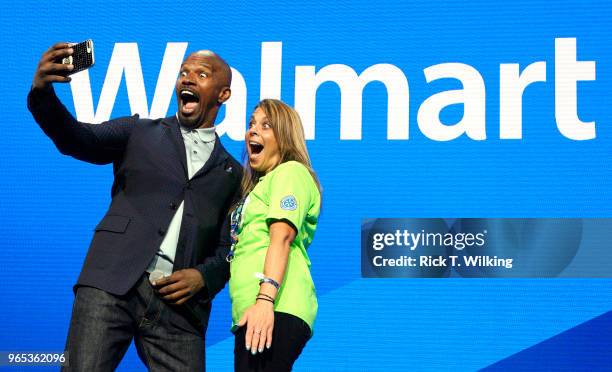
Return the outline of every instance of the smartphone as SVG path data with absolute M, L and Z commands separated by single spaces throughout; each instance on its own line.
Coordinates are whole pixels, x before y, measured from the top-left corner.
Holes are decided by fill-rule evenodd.
M 84 70 L 91 67 L 95 63 L 94 54 L 94 47 L 93 42 L 90 38 L 88 40 L 78 43 L 71 44 L 71 48 L 73 49 L 73 55 L 66 57 L 61 60 L 61 63 L 66 64 L 72 64 L 75 68 L 67 74 L 70 75 Z

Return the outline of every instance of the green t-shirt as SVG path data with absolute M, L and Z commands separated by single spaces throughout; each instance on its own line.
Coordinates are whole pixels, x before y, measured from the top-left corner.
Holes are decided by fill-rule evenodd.
M 305 166 L 295 160 L 280 164 L 261 179 L 246 198 L 243 208 L 238 240 L 230 266 L 231 275 L 229 285 L 232 304 L 232 319 L 234 325 L 239 321 L 247 308 L 255 303 L 256 296 L 259 291 L 259 280 L 255 277 L 255 273 L 263 273 L 266 254 L 270 243 L 269 224 L 275 220 L 284 219 L 291 222 L 298 232 L 291 246 L 284 278 L 277 296 L 274 307 L 275 311 L 291 314 L 304 320 L 312 330 L 318 307 L 314 284 L 310 272 L 310 261 L 306 251 L 313 239 L 320 210 L 320 193 L 311 175 Z

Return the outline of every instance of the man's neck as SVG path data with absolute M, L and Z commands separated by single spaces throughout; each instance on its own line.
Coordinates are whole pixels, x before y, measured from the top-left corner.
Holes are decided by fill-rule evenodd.
M 204 120 L 199 124 L 192 126 L 188 126 L 183 124 L 180 119 L 177 112 L 176 112 L 175 116 L 181 128 L 183 128 L 187 130 L 201 129 L 212 128 L 214 127 L 213 122 L 213 121 Z

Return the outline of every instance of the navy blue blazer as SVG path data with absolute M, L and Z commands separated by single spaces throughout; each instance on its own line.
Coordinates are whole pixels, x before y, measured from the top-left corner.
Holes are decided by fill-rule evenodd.
M 238 194 L 242 171 L 240 164 L 224 149 L 218 136 L 209 160 L 190 180 L 188 176 L 184 143 L 176 117 L 152 120 L 140 119 L 137 115 L 112 120 L 99 124 L 79 123 L 61 103 L 52 88 L 45 90 L 32 90 L 28 96 L 28 108 L 43 131 L 49 136 L 61 153 L 88 162 L 98 164 L 113 164 L 114 180 L 111 191 L 112 201 L 106 214 L 97 226 L 75 288 L 81 285 L 95 287 L 116 295 L 124 295 L 142 275 L 158 250 L 171 220 L 180 204 L 184 200 L 184 211 L 173 269 L 196 268 L 203 274 L 205 288 L 188 302 L 188 306 L 205 325 L 210 311 L 210 300 L 222 289 L 229 278 L 229 264 L 224 260 L 230 247 L 228 210 Z

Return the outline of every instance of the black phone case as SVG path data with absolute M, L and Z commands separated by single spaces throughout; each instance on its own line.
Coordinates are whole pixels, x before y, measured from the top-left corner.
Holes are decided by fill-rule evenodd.
M 70 75 L 84 70 L 92 66 L 94 62 L 93 59 L 93 42 L 89 40 L 70 46 L 73 50 L 73 54 L 69 58 L 64 58 L 62 62 L 65 63 L 72 64 L 75 68 L 68 74 Z

